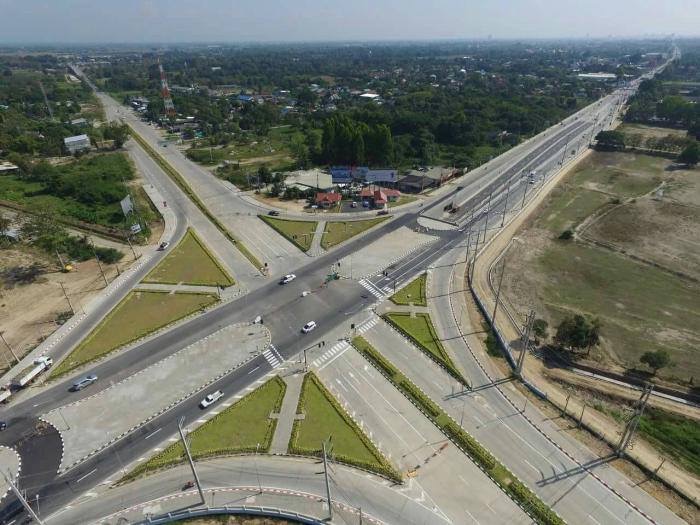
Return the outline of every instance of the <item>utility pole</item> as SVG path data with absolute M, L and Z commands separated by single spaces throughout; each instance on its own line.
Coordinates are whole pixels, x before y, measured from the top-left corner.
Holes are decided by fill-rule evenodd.
M 329 520 L 330 522 L 333 518 L 332 503 L 328 472 L 326 445 L 325 440 L 322 444 L 323 450 L 323 459 L 325 482 L 326 490 L 328 506 L 329 514 Z
M 634 436 L 641 418 L 643 414 L 649 399 L 653 390 L 653 384 L 646 384 L 638 401 L 635 407 L 635 412 L 627 423 L 615 451 L 618 457 L 623 457 Z
M 65 298 L 68 304 L 72 314 L 75 315 L 75 312 L 68 295 L 67 294 L 63 283 L 59 281 L 59 284 L 61 288 Z
M 529 185 L 529 180 L 525 180 L 525 187 L 521 204 L 521 211 L 524 207 L 527 191 L 527 189 Z
M 55 252 L 59 261 L 61 269 L 61 271 L 65 271 L 65 266 L 66 266 L 58 250 L 56 248 Z
M 495 299 L 495 303 L 493 312 L 491 320 L 492 327 L 494 331 L 496 327 L 495 323 L 497 310 L 499 303 L 502 283 L 504 276 L 506 264 L 506 251 L 503 255 L 502 267 Z
M 129 235 L 127 235 L 127 241 L 132 252 L 135 261 L 138 258 L 131 241 Z
M 177 421 L 178 429 L 184 449 L 186 453 L 195 481 L 201 499 L 201 503 L 205 503 L 205 498 L 200 482 L 189 448 L 187 441 L 185 438 L 184 433 L 182 429 L 182 425 L 184 421 L 184 417 L 182 417 Z
M 108 282 L 107 280 L 100 261 L 95 249 L 94 243 L 90 237 L 90 244 L 102 276 L 105 283 L 105 286 L 108 286 Z
M 534 310 L 531 310 L 526 317 L 526 321 L 523 328 L 523 332 L 521 340 L 521 352 L 519 356 L 516 365 L 516 373 L 518 376 L 522 376 L 522 369 L 525 357 L 528 351 L 531 332 L 533 324 L 534 324 L 535 314 Z
M 0 338 L 11 353 L 15 359 L 18 364 L 20 360 L 13 350 L 4 337 L 4 331 L 0 331 Z
M 13 492 L 29 515 L 31 516 L 34 521 L 40 525 L 43 525 L 43 523 L 34 511 L 21 493 L 16 486 L 10 474 L 9 478 L 4 472 L 3 476 Z
M 488 198 L 486 217 L 484 224 L 484 228 L 483 233 L 484 231 L 483 241 L 485 244 L 486 238 L 486 233 L 488 225 L 488 221 L 490 212 L 491 201 L 493 192 L 492 191 L 489 195 L 489 200 Z
M 505 197 L 505 201 L 503 210 L 502 219 L 500 227 L 503 228 L 506 214 L 507 210 L 509 193 L 511 183 L 510 179 L 509 179 L 507 187 L 507 192 Z

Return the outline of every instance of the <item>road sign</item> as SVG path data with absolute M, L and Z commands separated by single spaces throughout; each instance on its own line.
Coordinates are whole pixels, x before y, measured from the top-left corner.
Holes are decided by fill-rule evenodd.
M 142 230 L 140 224 L 136 223 L 131 225 L 130 229 L 132 233 L 133 234 L 137 234 L 141 232 Z

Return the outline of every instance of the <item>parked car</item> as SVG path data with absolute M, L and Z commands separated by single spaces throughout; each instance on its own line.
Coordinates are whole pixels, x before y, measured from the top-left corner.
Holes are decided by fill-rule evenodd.
M 158 251 L 162 251 L 168 248 L 170 244 L 169 242 L 165 241 L 159 244 Z
M 351 204 L 351 208 L 357 208 L 358 205 L 356 201 L 352 201 Z
M 96 382 L 98 378 L 96 375 L 90 374 L 78 380 L 71 386 L 70 391 L 76 392 L 81 390 L 91 385 Z
M 223 391 L 218 390 L 208 395 L 200 402 L 200 407 L 203 409 L 208 407 L 224 396 Z
M 377 212 L 377 215 L 388 215 L 389 213 L 389 211 L 387 210 L 381 210 Z
M 304 333 L 308 333 L 314 330 L 315 329 L 317 325 L 315 321 L 310 321 L 304 325 L 301 330 Z
M 287 284 L 291 282 L 296 279 L 296 275 L 294 274 L 287 274 L 289 275 L 285 275 L 280 282 L 282 284 Z
M 4 421 L 0 421 L 0 431 L 3 431 L 7 429 L 7 423 Z
M 279 216 L 280 214 L 280 212 L 275 210 L 270 210 L 268 213 L 269 216 Z

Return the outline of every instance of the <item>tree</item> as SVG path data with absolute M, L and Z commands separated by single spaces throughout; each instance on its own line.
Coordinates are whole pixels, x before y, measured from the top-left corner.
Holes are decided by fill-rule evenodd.
M 602 131 L 596 135 L 597 146 L 602 149 L 612 150 L 625 149 L 625 136 L 622 132 L 614 130 Z
M 537 318 L 533 323 L 532 330 L 537 344 L 539 344 L 539 340 L 543 340 L 547 338 L 548 332 L 548 324 L 546 320 Z
M 678 157 L 678 162 L 684 164 L 688 166 L 693 166 L 697 165 L 700 160 L 700 147 L 697 140 L 689 145 L 682 151 Z
M 554 339 L 557 344 L 567 347 L 573 351 L 585 348 L 590 352 L 591 348 L 599 343 L 601 323 L 598 319 L 589 320 L 580 314 L 575 315 L 564 318 L 557 328 L 557 331 Z
M 659 370 L 668 366 L 671 364 L 670 354 L 665 350 L 659 350 L 657 351 L 650 351 L 643 354 L 640 359 L 640 362 L 648 366 L 653 369 L 653 375 L 656 375 Z
M 124 124 L 111 123 L 103 127 L 102 133 L 105 140 L 114 140 L 114 147 L 117 149 L 121 148 L 128 138 L 129 134 L 129 130 L 128 126 Z

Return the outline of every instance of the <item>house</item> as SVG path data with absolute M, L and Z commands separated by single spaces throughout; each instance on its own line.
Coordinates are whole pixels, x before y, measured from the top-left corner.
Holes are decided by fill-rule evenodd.
M 74 126 L 80 127 L 87 126 L 88 124 L 87 120 L 84 118 L 78 118 L 70 121 L 70 124 Z
M 64 138 L 64 145 L 67 150 L 70 154 L 74 154 L 77 152 L 90 149 L 91 145 L 90 140 L 88 136 L 84 134 L 80 135 L 74 136 Z
M 398 190 L 386 188 L 378 188 L 365 187 L 360 192 L 359 196 L 361 200 L 368 203 L 372 208 L 383 208 L 388 202 L 397 202 L 401 194 Z
M 341 194 L 337 193 L 327 192 L 317 192 L 315 198 L 315 204 L 319 206 L 327 209 L 332 207 L 336 205 L 340 202 L 342 198 Z

